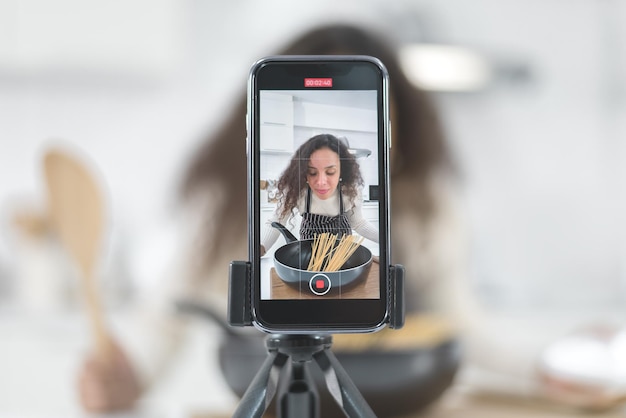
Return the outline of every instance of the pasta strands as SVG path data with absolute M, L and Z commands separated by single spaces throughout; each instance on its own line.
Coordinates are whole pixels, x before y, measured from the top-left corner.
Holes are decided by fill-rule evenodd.
M 307 270 L 312 271 L 338 271 L 363 242 L 364 238 L 362 237 L 358 239 L 351 235 L 345 235 L 339 240 L 336 235 L 327 233 L 316 234 L 312 244 L 312 253 Z

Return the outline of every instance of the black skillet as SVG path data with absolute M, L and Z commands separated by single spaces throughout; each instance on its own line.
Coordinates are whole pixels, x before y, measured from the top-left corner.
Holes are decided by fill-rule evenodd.
M 417 413 L 433 403 L 450 387 L 459 368 L 461 360 L 460 344 L 451 334 L 437 343 L 419 345 L 395 350 L 373 349 L 363 349 L 359 351 L 345 351 L 334 349 L 334 353 L 350 377 L 378 417 L 390 417 Z M 217 353 L 220 367 L 224 380 L 235 394 L 241 397 L 268 355 L 265 345 L 266 334 L 254 329 L 236 329 L 229 326 L 220 314 L 216 313 L 211 306 L 191 301 L 178 302 L 179 311 L 197 316 L 218 324 L 224 331 Z M 317 366 L 313 365 L 310 369 L 320 393 L 322 416 L 326 418 L 345 416 L 336 406 L 331 396 L 326 390 L 323 375 Z M 406 327 L 410 326 L 412 320 L 409 315 Z
M 330 281 L 332 289 L 348 285 L 359 280 L 366 278 L 370 270 L 373 258 L 370 250 L 361 244 L 338 271 L 319 272 L 307 270 L 312 251 L 313 240 L 299 240 L 286 228 L 278 222 L 272 222 L 272 226 L 280 231 L 287 243 L 274 252 L 274 265 L 278 276 L 287 284 L 299 286 L 301 283 L 308 284 L 314 276 L 322 274 Z

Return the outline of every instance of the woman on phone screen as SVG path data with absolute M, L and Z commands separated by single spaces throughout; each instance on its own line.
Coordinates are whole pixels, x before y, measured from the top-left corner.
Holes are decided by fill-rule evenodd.
M 298 212 L 302 217 L 300 232 L 300 240 L 314 239 L 316 234 L 329 233 L 340 236 L 352 234 L 353 230 L 374 242 L 379 241 L 377 228 L 365 219 L 362 214 L 362 199 L 360 189 L 363 183 L 358 163 L 343 141 L 331 134 L 321 134 L 312 137 L 298 148 L 277 184 L 279 204 L 274 215 L 265 227 L 261 239 L 261 255 L 265 254 L 277 240 L 280 232 L 271 226 L 271 222 L 288 223 Z

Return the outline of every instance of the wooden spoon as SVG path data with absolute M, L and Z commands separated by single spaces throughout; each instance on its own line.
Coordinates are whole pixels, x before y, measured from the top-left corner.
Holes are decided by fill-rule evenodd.
M 96 269 L 100 254 L 104 220 L 104 206 L 100 189 L 91 173 L 78 159 L 60 150 L 50 150 L 45 153 L 43 162 L 49 202 L 50 220 L 53 230 L 57 233 L 63 247 L 76 264 L 81 282 L 81 295 L 84 302 L 95 341 L 97 353 L 106 354 L 111 340 L 105 323 L 100 296 L 95 277 Z

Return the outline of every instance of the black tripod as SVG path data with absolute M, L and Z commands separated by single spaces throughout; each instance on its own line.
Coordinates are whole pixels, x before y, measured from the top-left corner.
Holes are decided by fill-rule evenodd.
M 268 408 L 276 395 L 276 417 L 320 418 L 319 396 L 314 382 L 308 369 L 311 362 L 315 362 L 322 371 L 327 389 L 337 404 L 348 417 L 362 417 L 367 418 L 376 416 L 337 359 L 331 350 L 332 336 L 324 334 L 272 334 L 266 340 L 268 356 L 244 394 L 233 416 L 237 418 L 261 417 Z M 231 325 L 244 326 L 251 325 L 250 301 L 249 262 L 233 262 L 230 267 L 229 304 L 228 320 Z M 394 328 L 401 328 L 404 322 L 403 288 L 404 270 L 402 266 L 392 266 L 391 271 L 392 288 L 390 326 Z
M 331 335 L 273 335 L 268 337 L 266 342 L 269 354 L 245 393 L 233 417 L 241 418 L 248 417 L 261 417 L 270 405 L 273 398 L 278 393 L 276 404 L 276 416 L 281 417 L 289 417 L 316 418 L 320 417 L 319 404 L 319 396 L 308 368 L 312 360 L 322 369 L 327 388 L 339 407 L 350 417 L 372 417 L 376 416 L 349 377 L 330 349 L 332 342 Z

